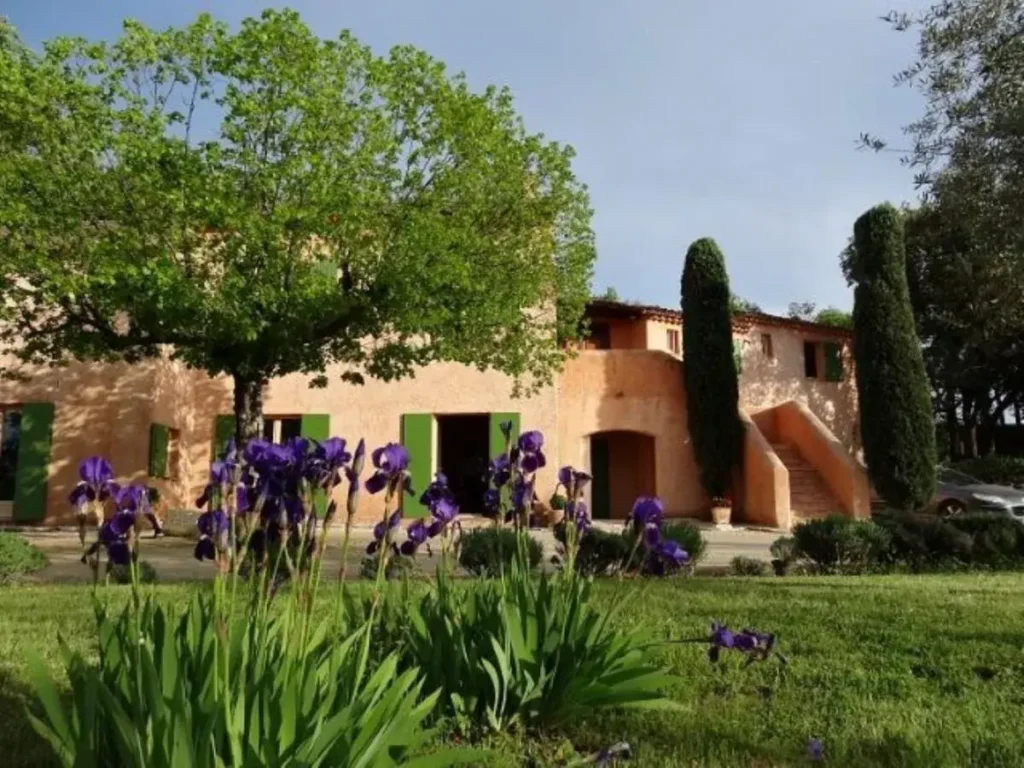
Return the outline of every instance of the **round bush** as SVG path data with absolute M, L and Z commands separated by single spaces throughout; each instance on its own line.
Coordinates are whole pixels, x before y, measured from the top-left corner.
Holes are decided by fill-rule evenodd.
M 48 563 L 48 558 L 39 548 L 32 544 L 16 533 L 0 532 L 0 585 L 13 583 L 19 580 L 24 576 L 44 568 Z
M 684 520 L 666 521 L 662 530 L 662 538 L 675 541 L 688 553 L 690 558 L 686 568 L 691 572 L 706 555 L 707 544 L 700 529 L 692 523 Z
M 460 545 L 459 563 L 470 574 L 476 576 L 498 577 L 502 572 L 510 570 L 516 548 L 516 534 L 514 530 L 494 527 L 484 527 L 467 532 L 463 535 Z M 542 559 L 542 545 L 531 537 L 528 541 L 530 567 L 535 569 Z
M 741 576 L 764 576 L 767 571 L 767 563 L 759 559 L 745 556 L 737 556 L 732 559 L 731 564 L 731 570 L 734 575 Z
M 157 583 L 157 574 L 156 570 L 148 561 L 140 560 L 137 567 L 139 582 L 145 584 Z M 111 581 L 117 584 L 130 584 L 132 580 L 130 567 L 126 565 L 115 565 L 110 568 L 109 573 Z
M 385 568 L 385 580 L 398 580 L 411 573 L 413 566 L 413 560 L 409 557 L 399 555 L 391 557 Z M 361 562 L 360 575 L 362 579 L 376 580 L 379 564 L 376 556 L 365 556 Z
M 576 563 L 577 571 L 585 575 L 592 576 L 612 575 L 622 568 L 633 547 L 632 540 L 619 532 L 611 532 L 592 527 L 581 537 Z
M 889 531 L 868 520 L 857 520 L 839 515 L 833 515 L 825 518 L 808 521 L 797 526 L 793 532 L 799 554 L 812 562 L 820 572 L 858 573 L 873 568 L 886 557 L 890 543 Z

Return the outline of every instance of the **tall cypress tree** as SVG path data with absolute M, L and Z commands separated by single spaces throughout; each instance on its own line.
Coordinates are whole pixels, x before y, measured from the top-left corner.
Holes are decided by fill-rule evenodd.
M 724 496 L 729 491 L 733 470 L 741 462 L 743 429 L 738 410 L 739 393 L 730 315 L 730 289 L 723 255 L 713 238 L 701 238 L 690 245 L 686 255 L 682 277 L 681 293 L 683 313 L 684 371 L 689 429 L 704 489 L 712 498 Z
M 886 204 L 872 208 L 855 221 L 851 276 L 855 282 L 854 329 L 854 352 L 860 407 L 862 440 L 869 474 L 879 495 L 890 505 L 899 509 L 921 508 L 932 500 L 936 483 L 935 427 L 929 384 L 913 318 L 905 270 L 903 219 L 893 206 Z

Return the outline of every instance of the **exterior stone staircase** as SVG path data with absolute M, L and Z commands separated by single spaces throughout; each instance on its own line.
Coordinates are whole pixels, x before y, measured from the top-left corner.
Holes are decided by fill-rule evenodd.
M 790 507 L 792 511 L 794 525 L 805 520 L 822 517 L 835 513 L 842 513 L 842 506 L 834 496 L 817 471 L 807 462 L 793 446 L 783 443 L 772 443 L 772 448 L 785 466 L 789 475 L 790 497 Z

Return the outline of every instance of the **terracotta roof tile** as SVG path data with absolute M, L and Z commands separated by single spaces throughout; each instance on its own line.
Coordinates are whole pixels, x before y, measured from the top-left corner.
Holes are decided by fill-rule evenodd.
M 627 319 L 650 319 L 682 323 L 685 315 L 681 311 L 652 305 L 643 305 L 603 299 L 592 299 L 587 306 L 587 315 L 600 314 Z M 809 321 L 763 313 L 745 313 L 733 316 L 733 325 L 734 329 L 744 332 L 757 325 L 778 327 L 820 333 L 825 332 L 831 335 L 846 338 L 852 338 L 852 332 L 847 329 Z

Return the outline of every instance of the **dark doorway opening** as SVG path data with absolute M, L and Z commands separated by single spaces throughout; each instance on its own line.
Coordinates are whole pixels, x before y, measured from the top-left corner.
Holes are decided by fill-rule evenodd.
M 591 482 L 591 514 L 596 519 L 621 519 L 628 515 L 636 498 L 640 496 L 652 496 L 656 494 L 655 442 L 653 437 L 641 433 L 625 431 L 610 431 L 592 435 L 590 439 Z
M 483 497 L 487 487 L 486 473 L 488 465 L 490 420 L 487 414 L 459 415 L 437 415 L 439 452 L 438 469 L 447 476 L 450 487 L 462 514 L 483 514 Z

